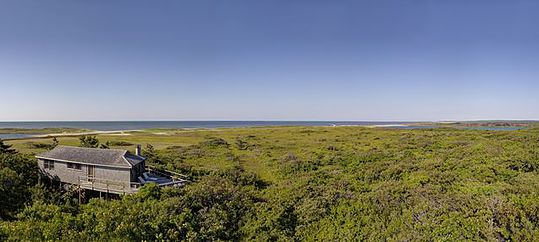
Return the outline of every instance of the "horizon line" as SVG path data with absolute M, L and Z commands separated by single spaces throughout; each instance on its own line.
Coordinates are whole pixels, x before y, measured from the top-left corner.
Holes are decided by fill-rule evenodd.
M 255 119 L 251 120 L 247 119 L 243 120 L 219 119 L 202 119 L 198 120 L 194 119 L 188 119 L 184 120 L 180 119 L 165 119 L 161 120 L 0 120 L 0 123 L 19 122 L 436 122 L 476 122 L 481 121 L 485 122 L 490 121 L 494 121 L 498 122 L 502 121 L 535 122 L 539 122 L 539 119 L 466 119 L 430 120 L 319 120 L 321 119 L 307 120 L 264 120 L 260 119 L 260 120 Z

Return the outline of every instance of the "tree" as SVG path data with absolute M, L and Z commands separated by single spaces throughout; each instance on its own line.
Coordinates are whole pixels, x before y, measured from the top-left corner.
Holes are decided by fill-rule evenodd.
M 24 208 L 17 216 L 17 220 L 4 224 L 0 223 L 0 239 L 8 241 L 117 241 L 240 241 L 242 234 L 240 227 L 252 212 L 256 198 L 249 192 L 242 189 L 226 179 L 214 176 L 209 176 L 197 183 L 181 189 L 171 187 L 163 189 L 154 183 L 145 184 L 138 193 L 124 196 L 118 200 L 91 199 L 89 203 L 82 205 L 76 210 L 69 212 L 63 204 L 49 204 L 37 201 Z
M 160 161 L 155 149 L 153 145 L 149 144 L 147 144 L 146 147 L 147 148 L 143 150 L 142 155 L 147 159 L 145 160 L 149 163 L 157 164 L 161 162 Z
M 80 145 L 81 147 L 92 148 L 98 148 L 99 146 L 99 140 L 95 137 L 97 136 L 84 136 L 80 137 Z
M 52 148 L 50 149 L 53 149 L 60 144 L 59 143 L 59 142 L 57 138 L 55 137 L 53 137 L 52 140 L 53 143 L 52 143 L 50 147 Z
M 36 183 L 38 179 L 38 170 L 36 161 L 29 156 L 13 153 L 0 153 L 0 220 L 13 218 L 17 211 L 23 207 L 31 198 L 30 194 L 30 190 Z
M 0 168 L 0 220 L 11 218 L 18 209 L 21 208 L 25 200 L 26 192 L 22 192 L 27 189 L 21 190 L 24 186 L 24 180 L 14 171 L 6 167 Z
M 17 153 L 16 150 L 10 148 L 13 146 L 11 145 L 4 144 L 3 140 L 0 139 L 0 154 L 5 153 L 9 154 L 13 154 Z
M 153 158 L 156 154 L 155 153 L 155 149 L 153 145 L 149 144 L 146 145 L 146 149 L 143 153 L 144 156 L 148 158 L 149 157 Z

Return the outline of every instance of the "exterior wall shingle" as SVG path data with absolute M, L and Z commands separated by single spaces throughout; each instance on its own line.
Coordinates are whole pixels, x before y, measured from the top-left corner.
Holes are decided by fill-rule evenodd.
M 59 161 L 54 161 L 54 169 L 44 169 L 44 159 L 38 159 L 38 165 L 41 171 L 48 176 L 52 178 L 60 181 L 66 183 L 74 184 L 78 184 L 80 176 L 87 177 L 88 167 L 87 165 L 81 165 L 81 170 L 73 169 L 67 167 L 67 163 Z M 95 166 L 95 178 L 100 179 L 112 180 L 124 182 L 128 185 L 131 181 L 131 170 L 128 168 L 118 168 L 99 166 Z

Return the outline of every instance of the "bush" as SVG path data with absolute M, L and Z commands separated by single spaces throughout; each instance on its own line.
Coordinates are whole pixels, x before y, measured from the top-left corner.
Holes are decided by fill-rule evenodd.
M 124 141 L 108 141 L 110 146 L 113 146 L 126 147 L 134 145 L 134 144 Z
M 0 219 L 12 219 L 17 212 L 27 203 L 31 200 L 31 189 L 36 183 L 38 179 L 38 170 L 36 161 L 24 155 L 11 153 L 0 154 Z
M 211 137 L 209 138 L 206 139 L 208 140 L 201 142 L 201 145 L 206 146 L 213 147 L 217 147 L 224 146 L 222 147 L 227 147 L 230 145 L 226 142 L 227 141 L 221 138 Z

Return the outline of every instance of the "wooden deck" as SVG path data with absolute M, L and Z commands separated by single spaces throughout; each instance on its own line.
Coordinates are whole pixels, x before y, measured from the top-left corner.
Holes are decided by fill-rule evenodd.
M 140 188 L 145 184 L 136 182 L 129 182 L 114 180 L 104 179 L 92 177 L 84 176 L 80 176 L 78 184 L 79 188 L 109 193 L 118 194 L 130 194 L 138 192 Z M 182 186 L 187 180 L 171 177 L 173 181 L 165 183 L 158 183 L 158 185 L 162 187 L 167 186 Z
M 143 184 L 132 182 L 127 182 L 115 180 L 102 179 L 98 178 L 84 176 L 80 176 L 79 179 L 78 185 L 80 188 L 97 191 L 118 194 L 129 194 L 137 192 L 142 185 Z

